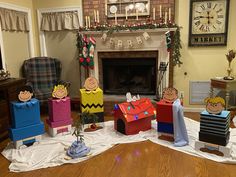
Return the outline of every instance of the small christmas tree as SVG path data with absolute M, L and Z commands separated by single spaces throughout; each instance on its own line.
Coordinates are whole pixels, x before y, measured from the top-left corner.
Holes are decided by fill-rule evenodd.
M 75 135 L 77 139 L 77 143 L 79 143 L 79 141 L 82 142 L 84 141 L 83 135 L 81 135 L 81 133 L 83 125 L 79 119 L 78 118 L 75 122 L 75 129 L 73 133 L 71 134 L 74 135 Z

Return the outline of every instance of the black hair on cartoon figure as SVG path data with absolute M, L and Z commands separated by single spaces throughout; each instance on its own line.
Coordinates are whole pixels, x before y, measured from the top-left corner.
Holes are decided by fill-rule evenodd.
M 32 100 L 30 99 L 34 97 L 32 96 L 34 96 L 32 87 L 28 85 L 24 85 L 26 86 L 21 86 L 23 87 L 19 88 L 18 93 L 18 100 L 22 102 L 26 102 L 30 100 Z

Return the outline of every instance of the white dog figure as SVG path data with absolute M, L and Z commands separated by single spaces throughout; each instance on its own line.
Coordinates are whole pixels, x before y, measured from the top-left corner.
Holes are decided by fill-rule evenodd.
M 127 92 L 126 95 L 127 102 L 130 102 L 140 100 L 140 97 L 138 93 L 137 97 L 135 96 L 133 96 L 133 99 L 131 93 L 129 92 Z

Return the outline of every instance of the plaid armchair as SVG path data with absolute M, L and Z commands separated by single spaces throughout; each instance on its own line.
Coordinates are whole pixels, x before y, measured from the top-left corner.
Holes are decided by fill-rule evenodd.
M 26 79 L 26 83 L 27 85 L 31 85 L 33 89 L 35 98 L 39 99 L 40 103 L 44 103 L 42 102 L 49 100 L 47 99 L 51 97 L 52 90 L 54 85 L 60 82 L 61 70 L 61 63 L 58 59 L 54 58 L 46 57 L 34 57 L 36 58 L 31 58 L 24 61 L 22 68 L 23 75 Z

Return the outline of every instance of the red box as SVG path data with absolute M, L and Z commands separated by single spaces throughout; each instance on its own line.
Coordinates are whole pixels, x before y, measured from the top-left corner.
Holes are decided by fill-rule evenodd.
M 173 107 L 172 103 L 167 102 L 163 100 L 159 100 L 161 101 L 157 102 L 157 106 L 156 115 L 157 113 L 156 117 L 157 116 L 156 120 L 159 122 L 169 123 L 173 123 L 173 110 L 172 106 Z

